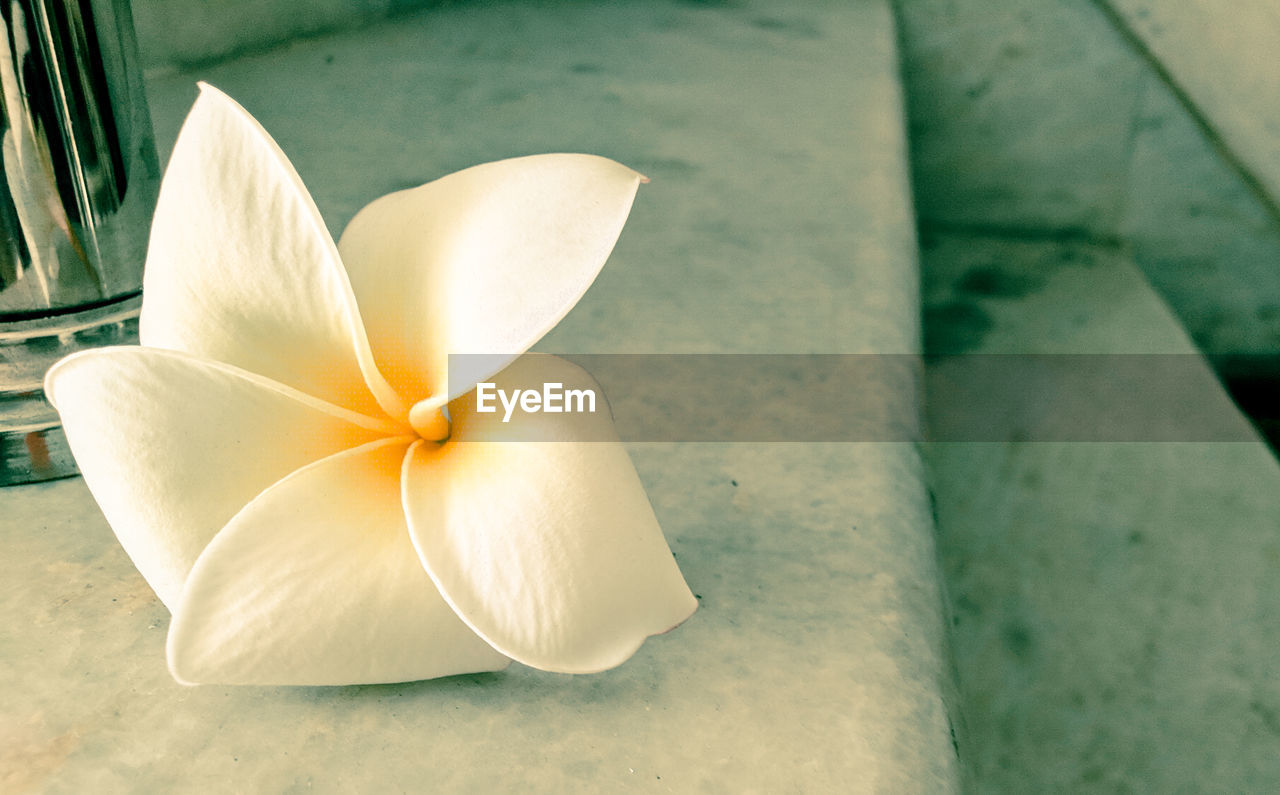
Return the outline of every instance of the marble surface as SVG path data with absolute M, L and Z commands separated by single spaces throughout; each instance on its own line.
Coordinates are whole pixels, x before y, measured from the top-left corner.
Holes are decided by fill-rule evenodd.
M 1154 61 L 1145 58 L 1102 9 L 1107 3 L 1072 0 L 1014 0 L 996 5 L 980 0 L 906 0 L 896 3 L 903 29 L 903 73 L 909 101 L 915 200 L 925 227 L 1016 238 L 1065 239 L 1132 246 L 1133 258 L 1203 351 L 1265 355 L 1280 348 L 1280 226 L 1221 152 L 1223 139 L 1261 175 L 1267 167 L 1278 173 L 1274 135 L 1258 128 L 1275 120 L 1277 103 L 1265 100 L 1280 74 L 1264 45 L 1279 35 L 1264 1 L 1233 5 L 1229 14 L 1206 2 L 1118 0 L 1114 3 L 1154 51 Z M 1155 66 L 1172 71 L 1221 134 L 1209 137 L 1161 78 Z
M 1110 5 L 1158 60 L 1174 82 L 1257 185 L 1275 213 L 1280 199 L 1280 151 L 1276 148 L 1280 132 L 1280 106 L 1272 100 L 1280 93 L 1280 69 L 1276 68 L 1275 52 L 1280 51 L 1280 9 L 1267 0 L 1240 0 L 1231 4 L 1228 10 L 1208 0 L 1111 0 Z
M 262 0 L 234 4 L 234 13 L 228 13 L 229 5 L 205 0 L 131 0 L 132 14 L 146 70 L 158 73 L 179 71 L 197 64 L 207 64 L 238 55 L 261 51 L 297 38 L 338 31 L 370 23 L 411 7 L 426 5 L 431 0 L 309 0 L 304 5 L 295 0 Z
M 1134 105 L 1144 79 L 1144 68 L 1090 3 L 1071 0 L 1012 0 L 996 5 L 980 0 L 902 0 L 896 3 L 903 31 L 903 76 L 907 89 L 917 208 L 922 221 L 933 224 L 982 226 L 992 228 L 1075 230 L 1077 234 L 1109 235 L 1126 203 L 1127 142 L 1132 132 Z
M 1101 7 L 1115 6 L 1144 34 L 1159 59 L 1227 116 L 1261 118 L 1277 107 L 1246 88 L 1275 81 L 1274 63 L 1263 65 L 1251 44 L 1273 35 L 1260 2 L 1224 9 L 1202 2 L 905 0 L 896 4 L 903 24 L 904 76 L 910 101 L 914 187 L 924 226 L 922 261 L 926 350 L 955 353 L 1107 353 L 1274 352 L 1280 344 L 1280 232 L 1256 198 Z M 925 453 L 937 502 L 939 535 L 967 737 L 960 750 L 974 792 L 1272 792 L 1280 781 L 1276 671 L 1280 467 L 1260 443 L 1033 443 L 1006 441 L 931 445 Z M 947 400 L 936 369 L 926 379 L 927 410 L 963 414 L 967 405 Z M 1267 156 L 1266 135 L 1233 138 Z M 1205 397 L 1233 412 L 1220 389 Z M 1242 23 L 1260 25 L 1237 39 L 1230 32 Z
M 992 442 L 928 445 L 926 458 L 936 499 L 944 578 L 953 610 L 952 637 L 969 740 L 961 746 L 975 792 L 1270 792 L 1280 781 L 1280 690 L 1275 675 L 1280 632 L 1274 620 L 1280 609 L 1280 465 L 1262 442 Z M 985 237 L 938 235 L 925 241 L 923 257 L 927 349 L 974 353 L 1196 354 L 1191 340 L 1122 250 L 1074 242 L 1014 241 Z M 1202 360 L 1202 404 L 1239 419 Z M 937 368 L 925 379 L 928 405 L 963 411 L 949 397 Z M 1027 426 L 1019 435 L 1034 438 L 1038 429 Z
M 165 612 L 124 556 L 79 479 L 3 491 L 0 527 L 0 789 L 7 791 L 360 791 L 947 792 L 958 777 L 933 535 L 921 461 L 914 445 L 904 444 L 640 444 L 631 451 L 669 542 L 702 607 L 678 632 L 651 640 L 624 666 L 598 676 L 557 676 L 514 666 L 508 672 L 401 685 L 328 689 L 180 687 L 164 669 Z M 375 27 L 150 81 L 161 150 L 170 146 L 199 78 L 221 87 L 255 113 L 293 159 L 334 231 L 370 199 L 477 162 L 538 151 L 579 150 L 609 155 L 650 175 L 606 272 L 541 349 L 566 352 L 910 352 L 918 349 L 917 274 L 891 16 L 882 2 L 812 3 L 785 6 L 667 4 L 446 7 Z

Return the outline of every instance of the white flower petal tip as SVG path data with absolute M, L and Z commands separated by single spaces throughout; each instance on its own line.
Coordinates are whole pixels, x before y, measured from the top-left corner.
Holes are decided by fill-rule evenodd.
M 450 404 L 454 432 L 446 446 L 415 444 L 405 462 L 403 499 L 413 541 L 430 575 L 450 605 L 472 629 L 502 653 L 534 668 L 565 673 L 592 673 L 615 667 L 632 656 L 646 637 L 670 631 L 696 611 L 697 602 L 677 568 L 636 472 L 605 411 L 587 419 L 567 414 L 522 415 L 505 424 L 500 414 L 476 412 L 474 394 Z M 493 379 L 499 390 L 527 382 L 531 374 L 565 384 L 566 389 L 600 389 L 582 369 L 551 356 L 529 356 L 518 361 Z
M 360 211 L 342 234 L 339 245 L 380 366 L 403 399 L 410 403 L 432 396 L 458 397 L 529 349 L 569 312 L 594 281 L 617 241 L 643 177 L 630 168 L 603 157 L 577 154 L 547 154 L 510 159 L 471 167 L 419 187 L 383 196 Z M 499 354 L 492 369 L 446 385 L 448 353 Z
M 407 411 L 377 370 L 350 284 L 335 245 L 300 178 L 276 143 L 247 111 L 217 89 L 201 83 L 201 91 L 180 132 L 163 179 L 152 226 L 144 278 L 140 337 L 143 345 L 173 349 L 232 364 L 365 414 L 385 413 L 402 421 Z
M 242 107 L 203 83 L 201 93 L 179 136 L 159 197 L 144 280 L 142 347 L 110 348 L 70 356 L 51 368 L 45 383 L 87 484 L 127 553 L 173 615 L 166 649 L 170 672 L 182 684 L 331 685 L 396 682 L 503 669 L 513 659 L 544 670 L 583 674 L 614 667 L 633 655 L 647 636 L 667 632 L 697 609 L 604 405 L 585 421 L 521 420 L 503 427 L 476 409 L 475 382 L 491 377 L 502 386 L 539 373 L 570 386 L 595 387 L 584 371 L 551 356 L 520 356 L 569 311 L 593 282 L 617 240 L 643 176 L 608 159 L 584 155 L 540 155 L 481 165 L 371 203 L 335 246 L 302 182 L 276 144 Z M 446 372 L 449 352 L 482 353 L 483 363 L 460 376 Z
M 46 377 L 46 391 L 59 412 L 67 440 L 87 484 L 127 553 L 164 604 L 173 609 L 189 570 L 204 547 L 227 521 L 259 492 L 300 467 L 341 450 L 390 435 L 397 429 L 389 422 L 363 416 L 234 367 L 171 351 L 138 347 L 115 347 L 77 353 L 53 365 Z

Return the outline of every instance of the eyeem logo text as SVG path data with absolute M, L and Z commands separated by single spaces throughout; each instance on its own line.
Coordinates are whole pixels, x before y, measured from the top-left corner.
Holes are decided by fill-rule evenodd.
M 499 401 L 504 411 L 503 423 L 507 423 L 517 406 L 525 413 L 594 413 L 596 409 L 596 395 L 593 389 L 565 389 L 562 382 L 548 382 L 543 384 L 541 390 L 525 389 L 501 390 L 492 382 L 479 382 L 476 386 L 476 412 L 481 413 L 497 413 Z

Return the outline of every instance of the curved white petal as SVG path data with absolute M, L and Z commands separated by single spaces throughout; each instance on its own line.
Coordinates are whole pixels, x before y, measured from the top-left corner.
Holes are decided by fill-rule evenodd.
M 45 389 L 60 414 L 69 445 L 90 489 L 127 553 L 163 602 L 173 609 L 191 565 L 216 532 L 255 495 L 293 470 L 332 453 L 387 436 L 396 426 L 333 406 L 253 374 L 177 352 L 136 347 L 116 347 L 84 352 L 61 360 L 47 372 Z
M 597 276 L 619 235 L 643 176 L 607 158 L 586 155 L 552 154 L 511 159 L 472 167 L 411 190 L 390 194 L 369 204 L 350 222 L 339 243 L 379 367 L 407 404 L 431 397 L 457 397 L 525 351 L 557 323 L 577 302 Z M 447 384 L 447 354 L 504 354 L 495 368 Z
M 624 447 L 617 440 L 581 442 L 500 441 L 523 432 L 502 424 L 502 414 L 476 414 L 471 395 L 451 403 L 454 433 L 445 445 L 416 442 L 405 461 L 402 496 L 415 547 L 440 591 L 465 622 L 503 654 L 539 669 L 570 673 L 594 672 L 616 666 L 632 655 L 647 636 L 671 629 L 693 613 L 697 604 L 679 572 Z M 601 405 L 594 423 L 579 425 L 581 416 L 539 415 L 539 436 L 551 431 L 552 438 L 607 438 L 612 423 Z M 538 372 L 578 388 L 598 388 L 581 370 L 560 360 L 554 369 L 541 361 Z M 528 356 L 494 378 L 499 387 L 524 380 L 519 373 Z
M 409 440 L 393 438 L 340 453 L 293 473 L 261 494 L 219 532 L 195 565 L 171 625 L 167 646 L 170 670 L 182 683 L 329 685 L 407 681 L 470 672 L 500 670 L 509 663 L 467 628 L 445 603 L 413 553 L 399 497 L 399 473 Z
M 352 292 L 334 244 L 300 178 L 273 140 L 245 110 L 218 90 L 202 84 L 202 91 L 183 126 L 163 180 L 154 217 L 145 272 L 140 335 L 144 345 L 174 349 L 241 367 L 341 406 L 369 414 L 384 410 L 401 421 L 408 415 L 375 367 Z

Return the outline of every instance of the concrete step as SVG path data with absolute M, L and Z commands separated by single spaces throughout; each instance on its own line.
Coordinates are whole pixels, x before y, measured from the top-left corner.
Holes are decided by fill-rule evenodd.
M 1175 386 L 1195 407 L 1214 407 L 1207 421 L 1232 420 L 1235 430 L 1194 441 L 1161 441 L 1117 436 L 1099 441 L 1025 441 L 1062 431 L 1053 413 L 985 441 L 932 444 L 925 449 L 938 509 L 939 543 L 954 622 L 952 635 L 970 743 L 961 749 L 977 788 L 987 792 L 1232 790 L 1268 791 L 1280 780 L 1280 762 L 1273 750 L 1278 693 L 1271 672 L 1280 633 L 1272 617 L 1280 611 L 1279 464 L 1231 404 L 1182 327 L 1123 250 L 1079 242 L 938 235 L 926 238 L 923 255 L 926 330 L 933 347 L 952 354 L 927 373 L 926 398 L 931 418 L 954 427 L 977 426 L 989 407 L 954 400 L 955 372 L 983 355 L 1091 354 L 1119 377 L 1151 360 L 1144 353 L 1178 361 L 1187 378 Z M 1097 395 L 1053 396 L 1065 407 L 1098 406 L 1074 421 L 1104 428 L 1110 420 Z
M 949 792 L 958 779 L 931 515 L 918 450 L 906 441 L 896 444 L 636 444 L 632 454 L 661 523 L 702 608 L 694 618 L 617 670 L 593 677 L 561 677 L 518 667 L 500 676 L 338 691 L 181 689 L 164 670 L 163 613 L 117 547 L 79 480 L 7 492 L 0 520 L 0 603 L 14 633 L 42 655 L 4 658 L 4 679 L 19 682 L 9 708 L 31 748 L 59 748 L 28 781 L 58 789 L 164 788 L 172 781 L 217 781 L 236 790 L 279 791 L 306 781 L 359 790 L 522 791 Z M 610 156 L 650 175 L 604 275 L 541 349 L 577 353 L 912 353 L 918 350 L 917 266 L 892 18 L 885 3 L 448 5 L 377 26 L 183 72 L 156 75 L 148 86 L 163 157 L 202 78 L 243 102 L 290 154 L 334 231 L 373 198 L 476 163 L 542 151 L 583 151 Z M 46 606 L 87 583 L 103 598 Z
M 1226 8 L 1206 0 L 1104 0 L 1102 4 L 1178 94 L 1181 101 L 1219 145 L 1219 150 L 1242 173 L 1256 198 L 1266 206 L 1273 221 L 1280 222 L 1280 105 L 1273 100 L 1280 94 L 1280 70 L 1275 69 L 1276 55 L 1280 50 L 1280 9 L 1266 0 L 1242 0 Z
M 1255 188 L 1276 148 L 1263 128 L 1275 107 L 1265 86 L 1276 78 L 1269 49 L 1256 44 L 1276 35 L 1261 2 L 1246 3 L 1228 13 L 1210 3 L 1127 0 L 1116 7 L 1151 10 L 1139 31 L 1164 25 L 1163 14 L 1176 18 L 1157 39 L 1126 35 L 1102 0 L 1010 0 L 997 6 L 978 0 L 915 0 L 899 3 L 904 34 L 904 72 L 909 98 L 915 195 L 922 221 L 933 228 L 1030 236 L 1054 236 L 1129 246 L 1137 264 L 1187 327 L 1199 347 L 1209 353 L 1263 355 L 1280 349 L 1280 225 Z M 1206 97 L 1198 117 L 1187 112 L 1186 97 Z M 1171 89 L 1161 72 L 1173 73 L 1189 87 L 1183 92 Z M 1182 23 L 1204 16 L 1215 17 L 1202 28 Z M 1259 179 L 1243 177 L 1247 152 L 1251 169 Z M 1257 28 L 1232 38 L 1240 24 Z
M 954 646 L 972 742 L 961 748 L 977 790 L 990 792 L 1203 790 L 1272 791 L 1280 779 L 1274 747 L 1280 696 L 1273 683 L 1277 575 L 1276 518 L 1280 479 L 1274 457 L 1243 422 L 1196 353 L 1204 350 L 1245 376 L 1280 345 L 1280 233 L 1263 191 L 1275 131 L 1262 131 L 1273 115 L 1275 11 L 1261 1 L 1226 10 L 1203 2 L 1035 0 L 913 0 L 896 4 L 902 18 L 916 199 L 922 217 L 925 349 L 964 356 L 1085 353 L 1123 368 L 1126 354 L 1160 354 L 1191 365 L 1199 407 L 1217 406 L 1213 420 L 1243 431 L 1192 439 L 1068 441 L 1113 421 L 1109 414 L 1072 422 L 1049 410 L 994 425 L 1003 435 L 927 449 L 937 501 L 945 577 L 955 610 Z M 935 424 L 973 429 L 993 407 L 946 396 L 956 379 L 935 367 L 927 377 L 927 407 Z M 1072 410 L 1091 405 L 1088 396 L 1065 401 Z

